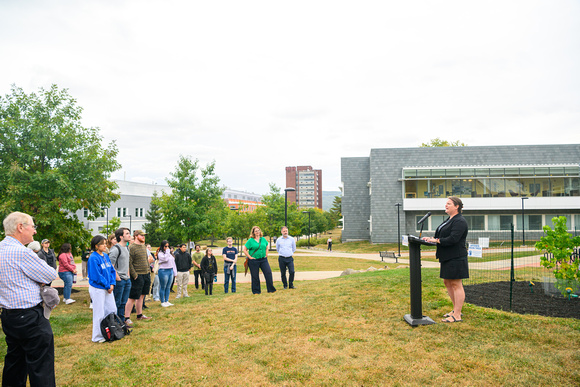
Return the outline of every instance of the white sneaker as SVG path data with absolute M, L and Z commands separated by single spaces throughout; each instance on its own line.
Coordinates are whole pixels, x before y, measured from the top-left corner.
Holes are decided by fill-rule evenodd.
M 93 309 L 93 305 L 91 302 L 89 308 L 92 309 Z
M 168 306 L 172 306 L 175 305 L 169 302 L 167 302 Z
M 187 294 L 183 297 L 187 298 L 191 297 Z
M 106 339 L 103 338 L 103 339 L 98 340 L 97 343 L 102 343 L 106 342 Z
M 163 307 L 168 307 L 170 306 L 168 302 L 162 302 L 161 305 Z
M 177 295 L 175 299 L 177 299 L 181 298 L 181 295 L 178 295 L 178 297 Z
M 65 304 L 71 304 L 77 301 L 72 299 L 67 299 L 66 301 L 65 299 Z

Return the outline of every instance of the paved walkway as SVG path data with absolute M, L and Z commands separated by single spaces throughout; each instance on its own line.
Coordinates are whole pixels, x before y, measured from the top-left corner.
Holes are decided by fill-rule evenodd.
M 377 261 L 376 267 L 378 268 L 387 263 L 396 263 L 396 258 L 381 258 L 378 253 L 356 253 L 330 252 L 321 250 L 297 249 L 294 256 L 311 256 L 338 257 L 359 259 L 372 260 Z M 312 271 L 306 272 L 297 270 L 295 276 L 295 281 L 316 280 L 338 277 L 344 271 Z M 511 259 L 478 263 L 476 262 L 470 263 L 470 270 L 508 270 L 511 266 Z M 519 258 L 514 259 L 514 267 L 537 266 L 540 264 L 540 260 L 541 254 L 536 256 Z M 243 263 L 238 265 L 238 271 L 236 279 L 236 283 L 251 283 L 251 278 L 249 272 L 245 277 Z M 439 268 L 439 261 L 425 261 L 424 259 L 421 263 L 422 267 L 429 268 Z M 402 252 L 401 257 L 398 258 L 398 263 L 409 265 L 408 252 Z M 79 280 L 73 287 L 88 287 L 88 282 Z M 59 278 L 52 282 L 54 287 L 62 287 L 64 282 Z M 218 273 L 218 278 L 217 283 L 223 285 L 224 281 L 224 277 L 223 273 Z M 422 253 L 425 256 L 434 257 L 435 251 L 427 251 Z M 189 284 L 193 284 L 195 280 L 194 274 L 190 274 Z M 274 280 L 278 282 L 280 277 L 278 272 L 274 272 Z M 270 259 L 270 265 L 277 264 L 277 262 Z M 265 282 L 263 275 L 260 273 L 261 282 Z

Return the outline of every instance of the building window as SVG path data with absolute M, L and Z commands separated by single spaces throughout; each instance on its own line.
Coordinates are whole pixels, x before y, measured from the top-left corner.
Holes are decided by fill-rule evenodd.
M 84 208 L 83 211 L 83 216 L 84 218 L 88 218 L 89 214 L 89 210 L 86 208 Z
M 119 208 L 119 206 L 116 210 L 117 217 L 126 217 L 128 212 L 128 209 L 126 208 Z
M 143 217 L 144 209 L 142 208 L 135 208 L 135 217 Z

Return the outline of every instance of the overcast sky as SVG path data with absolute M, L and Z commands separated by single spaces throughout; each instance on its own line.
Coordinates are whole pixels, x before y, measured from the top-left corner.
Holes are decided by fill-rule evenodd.
M 223 185 L 262 194 L 267 192 L 269 182 L 285 186 L 285 166 L 310 165 L 323 171 L 323 190 L 338 191 L 341 157 L 368 156 L 371 148 L 415 147 L 434 138 L 463 141 L 469 145 L 549 144 L 580 143 L 580 1 L 336 1 L 254 1 L 250 0 L 214 1 L 30 1 L 0 0 L 0 95 L 8 94 L 13 83 L 30 93 L 54 84 L 67 89 L 84 109 L 83 125 L 100 127 L 106 143 L 116 139 L 122 168 L 114 177 L 133 181 L 165 183 L 165 178 L 175 167 L 179 154 L 195 157 L 203 164 L 214 160 Z

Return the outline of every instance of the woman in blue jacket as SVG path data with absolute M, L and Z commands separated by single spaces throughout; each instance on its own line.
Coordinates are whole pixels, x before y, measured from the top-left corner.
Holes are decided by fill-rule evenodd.
M 101 332 L 100 324 L 104 317 L 111 313 L 117 313 L 117 308 L 113 292 L 116 281 L 116 272 L 110 261 L 109 257 L 105 252 L 107 248 L 106 243 L 106 238 L 100 235 L 96 235 L 91 241 L 91 248 L 93 251 L 89 257 L 88 264 L 89 290 L 93 305 L 93 324 L 92 341 L 100 343 L 106 341 Z

